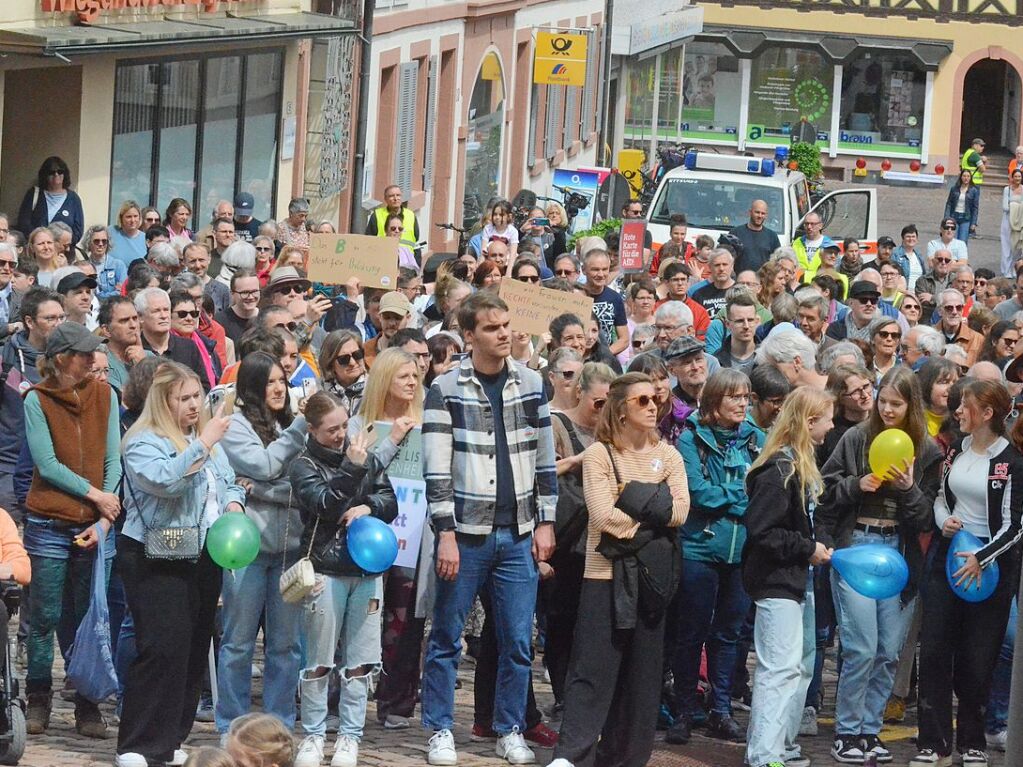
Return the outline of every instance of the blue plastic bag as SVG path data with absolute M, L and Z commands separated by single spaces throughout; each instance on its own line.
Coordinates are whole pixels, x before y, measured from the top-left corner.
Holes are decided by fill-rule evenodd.
M 77 692 L 90 701 L 99 703 L 118 691 L 118 682 L 111 650 L 105 562 L 105 537 L 97 524 L 97 530 L 100 534 L 93 566 L 92 591 L 89 608 L 77 630 L 74 642 L 70 650 L 71 658 L 66 675 L 68 680 Z

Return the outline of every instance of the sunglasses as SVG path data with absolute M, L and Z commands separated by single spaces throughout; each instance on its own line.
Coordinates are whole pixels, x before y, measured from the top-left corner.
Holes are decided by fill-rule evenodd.
M 955 305 L 946 305 L 942 307 L 943 310 L 949 312 L 962 312 L 964 309 L 964 305 L 959 304 Z
M 653 402 L 655 402 L 655 398 L 651 395 L 639 395 L 635 397 L 631 397 L 626 400 L 628 402 L 636 401 L 640 408 L 646 408 Z
M 154 218 L 148 217 L 145 220 L 146 223 L 150 223 L 151 224 L 156 223 L 160 223 L 161 219 L 158 217 Z
M 920 311 L 922 306 L 916 304 L 908 303 L 903 303 L 902 308 L 904 310 L 909 310 Z
M 0 259 L 0 267 L 6 267 L 12 269 L 17 266 L 17 261 L 13 260 L 5 259 Z
M 295 332 L 298 327 L 298 323 L 294 321 L 291 321 L 286 323 L 283 322 L 274 324 L 274 327 L 279 328 L 285 329 L 292 333 Z
M 934 257 L 934 261 L 940 263 L 950 263 L 952 259 L 944 257 Z
M 1012 346 L 1019 342 L 1020 338 L 1008 338 L 1004 336 L 1001 339 L 1002 343 L 1007 347 Z
M 573 370 L 561 370 L 563 371 L 558 371 L 562 377 L 565 381 L 569 381 L 573 380 L 577 372 Z
M 859 297 L 854 300 L 856 300 L 863 304 L 868 305 L 876 305 L 879 299 L 875 297 Z
M 98 246 L 108 246 L 110 241 L 106 239 L 102 240 L 94 239 L 91 244 Z
M 954 231 L 958 228 L 954 225 L 945 225 L 940 228 L 944 231 Z
M 339 355 L 335 357 L 334 362 L 346 367 L 351 363 L 353 359 L 357 362 L 360 362 L 364 359 L 365 355 L 364 351 L 360 349 L 350 354 Z
M 178 318 L 183 320 L 189 317 L 195 319 L 200 316 L 200 310 L 178 310 L 174 312 Z
M 888 340 L 896 340 L 901 339 L 902 335 L 900 331 L 891 331 L 879 330 L 876 335 L 881 338 Z
M 275 293 L 282 294 L 293 294 L 300 295 L 306 292 L 306 289 L 299 285 L 285 285 L 274 290 Z
M 601 410 L 607 402 L 606 398 L 600 398 L 592 401 L 591 405 L 594 410 Z
M 643 347 L 645 343 L 645 341 L 639 340 L 635 340 L 633 341 L 632 342 L 632 348 L 637 349 L 639 349 Z
M 575 273 L 574 270 L 568 270 L 562 269 L 564 270 L 555 270 L 555 276 L 565 277 L 570 276 Z
M 258 247 L 258 246 L 254 249 L 258 252 L 273 252 L 273 248 L 271 247 Z
M 537 275 L 529 275 L 523 276 L 521 275 L 515 279 L 521 282 L 535 283 L 539 283 L 542 279 Z

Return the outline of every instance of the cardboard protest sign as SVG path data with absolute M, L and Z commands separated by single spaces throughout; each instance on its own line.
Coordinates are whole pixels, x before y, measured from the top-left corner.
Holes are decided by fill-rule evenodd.
M 568 292 L 546 288 L 530 283 L 520 282 L 507 277 L 500 281 L 499 295 L 508 304 L 510 313 L 510 327 L 514 331 L 538 335 L 548 332 L 551 320 L 565 313 L 575 313 L 583 322 L 587 321 L 592 311 L 593 299 L 578 292 Z
M 352 277 L 357 277 L 363 286 L 380 287 L 393 291 L 397 284 L 399 249 L 399 240 L 393 238 L 348 234 L 311 234 L 308 261 L 308 276 L 310 280 L 333 285 L 345 284 Z

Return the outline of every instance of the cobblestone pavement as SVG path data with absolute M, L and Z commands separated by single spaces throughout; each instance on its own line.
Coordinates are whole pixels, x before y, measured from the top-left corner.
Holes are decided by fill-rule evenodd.
M 28 767 L 69 767 L 79 765 L 112 764 L 116 742 L 114 726 L 110 728 L 111 738 L 103 741 L 85 739 L 74 733 L 73 704 L 60 700 L 56 696 L 52 726 L 44 736 L 30 736 L 27 751 L 20 763 Z M 406 730 L 385 730 L 376 722 L 375 705 L 370 702 L 365 735 L 360 750 L 360 765 L 367 767 L 422 767 L 425 763 L 427 735 L 417 724 Z M 657 742 L 650 764 L 654 767 L 743 767 L 743 747 L 706 738 L 698 730 L 687 746 L 672 746 L 663 742 L 663 732 L 657 733 Z M 471 742 L 473 665 L 467 660 L 459 671 L 463 686 L 456 694 L 456 737 L 460 767 L 497 767 L 505 762 L 495 757 L 493 741 Z M 835 689 L 834 652 L 829 650 L 825 673 L 825 706 L 820 719 L 820 731 L 817 736 L 800 738 L 800 743 L 815 765 L 834 765 L 830 755 Z M 905 725 L 887 726 L 881 736 L 894 754 L 894 765 L 905 765 L 914 753 L 915 709 L 910 707 Z M 185 749 L 218 744 L 219 738 L 212 724 L 196 723 Z M 538 705 L 545 711 L 553 702 L 550 685 L 544 681 L 542 668 L 538 663 L 533 679 Z M 552 759 L 552 751 L 536 748 L 537 765 L 545 765 Z M 1005 754 L 992 753 L 991 767 L 1003 767 Z M 62 683 L 59 659 L 55 668 L 57 690 Z M 736 717 L 745 725 L 747 713 L 736 710 Z M 112 707 L 104 705 L 104 711 L 109 715 Z

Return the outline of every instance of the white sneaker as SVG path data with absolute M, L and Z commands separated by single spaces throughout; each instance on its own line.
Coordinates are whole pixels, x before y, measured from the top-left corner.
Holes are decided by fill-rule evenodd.
M 575 767 L 572 763 L 567 760 L 563 758 L 557 758 L 547 765 L 547 767 Z
M 331 763 L 331 767 L 356 767 L 358 759 L 359 745 L 359 741 L 350 736 L 344 735 L 339 735 L 335 744 L 335 748 Z
M 182 749 L 176 749 L 172 758 L 172 760 L 167 763 L 167 767 L 183 767 L 183 766 L 187 760 L 188 756 L 187 752 Z
M 298 749 L 294 762 L 294 767 L 320 767 L 324 757 L 324 736 L 310 735 L 303 739 Z
M 115 767 L 148 767 L 148 763 L 144 756 L 138 753 L 128 752 L 129 753 L 115 755 Z
M 811 706 L 806 706 L 803 711 L 799 728 L 798 734 L 802 736 L 816 736 L 818 732 L 817 712 L 815 708 Z
M 443 767 L 454 767 L 457 763 L 457 755 L 453 735 L 449 729 L 436 731 L 429 741 L 429 749 L 427 758 L 428 764 Z
M 535 754 L 526 744 L 522 734 L 516 729 L 506 735 L 498 737 L 495 751 L 497 756 L 505 759 L 509 764 L 518 765 L 531 764 L 535 763 Z
M 1002 751 L 1002 752 L 1006 751 L 1007 741 L 1007 728 L 1000 731 L 1000 732 L 986 735 L 986 741 L 989 748 L 995 750 Z
M 909 763 L 909 767 L 947 767 L 952 764 L 952 759 L 950 755 L 940 755 L 933 749 L 926 748 L 919 751 L 916 756 L 911 759 Z
M 409 719 L 395 714 L 388 714 L 383 723 L 383 727 L 390 730 L 403 729 L 408 729 L 410 725 Z
M 984 751 L 977 749 L 968 749 L 965 753 L 961 755 L 963 767 L 987 767 L 989 763 L 988 756 Z

